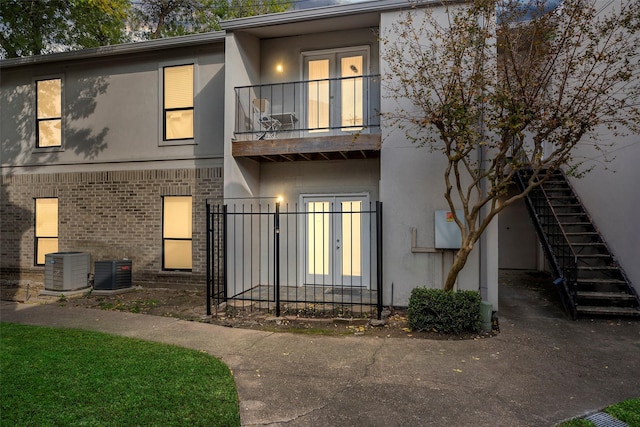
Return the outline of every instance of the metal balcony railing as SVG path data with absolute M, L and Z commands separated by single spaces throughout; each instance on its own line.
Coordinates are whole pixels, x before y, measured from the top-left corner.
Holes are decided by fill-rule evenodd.
M 235 127 L 234 131 L 236 140 L 255 140 L 316 137 L 360 133 L 380 133 L 379 109 L 380 105 L 380 75 L 368 75 L 352 77 L 268 84 L 235 88 L 236 102 Z

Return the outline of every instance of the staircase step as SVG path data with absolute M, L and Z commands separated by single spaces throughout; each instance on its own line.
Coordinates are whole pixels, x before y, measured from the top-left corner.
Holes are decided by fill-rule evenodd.
M 597 232 L 592 224 L 588 223 L 566 223 L 560 222 L 560 224 L 563 228 L 569 232 Z
M 588 236 L 588 237 L 599 236 L 599 233 L 594 231 L 574 232 L 565 232 L 560 231 L 556 232 L 546 232 L 546 234 L 551 235 L 565 235 L 569 237 L 573 237 Z
M 555 213 L 555 216 L 561 217 L 566 216 L 585 216 L 586 218 L 587 214 L 584 212 L 561 212 L 559 213 Z M 552 213 L 550 214 L 545 214 L 542 216 L 554 216 L 554 214 Z
M 626 307 L 614 307 L 592 306 L 582 306 L 580 305 L 576 307 L 579 314 L 609 315 L 614 316 L 640 316 L 640 310 L 636 308 Z
M 603 247 L 604 245 L 604 243 L 600 242 L 588 242 L 584 243 L 580 242 L 575 242 L 577 243 L 570 243 L 571 246 L 581 247 L 579 246 L 586 247 L 596 247 L 600 246 Z
M 579 298 L 590 299 L 602 299 L 622 301 L 635 301 L 635 297 L 631 294 L 620 292 L 607 292 L 585 291 L 578 291 L 577 294 Z
M 575 255 L 580 259 L 581 258 L 589 258 L 604 259 L 608 259 L 612 258 L 612 255 L 611 254 L 607 254 L 600 253 L 596 254 L 579 254 Z
M 565 196 L 559 196 L 551 195 L 547 196 L 547 199 L 552 200 L 576 200 L 576 196 L 572 194 L 571 195 Z M 549 191 L 547 189 L 547 193 L 553 192 L 553 190 Z
M 579 285 L 577 286 L 590 284 L 597 285 L 626 285 L 625 281 L 621 279 L 613 279 L 591 278 L 578 278 L 575 282 Z
M 618 271 L 619 269 L 618 267 L 614 266 L 578 266 L 578 270 L 589 271 Z
M 582 205 L 578 203 L 573 203 L 559 204 L 555 204 L 551 203 L 551 206 L 554 208 L 578 208 L 582 209 Z

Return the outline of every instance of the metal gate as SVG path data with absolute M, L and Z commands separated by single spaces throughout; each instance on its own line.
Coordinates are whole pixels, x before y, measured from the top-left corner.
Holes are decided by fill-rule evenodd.
M 276 315 L 293 314 L 300 316 L 326 315 L 334 317 L 367 316 L 382 315 L 382 202 L 365 202 L 353 197 L 334 197 L 327 201 L 314 198 L 292 205 L 266 201 L 228 204 L 207 202 L 207 315 L 218 311 L 222 306 L 239 310 L 266 310 Z

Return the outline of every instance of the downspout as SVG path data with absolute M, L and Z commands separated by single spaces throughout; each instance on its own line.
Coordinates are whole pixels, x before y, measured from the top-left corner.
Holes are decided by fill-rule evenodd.
M 485 301 L 488 300 L 488 286 L 487 263 L 487 247 L 486 230 L 480 235 L 479 242 L 479 290 L 481 300 Z M 484 101 L 484 96 L 482 96 L 479 121 L 480 133 L 481 138 L 484 139 L 485 132 Z M 480 145 L 478 152 L 478 157 L 481 174 L 484 172 L 485 152 L 485 145 Z M 480 181 L 480 190 L 481 198 L 484 198 L 486 191 L 486 177 Z M 481 207 L 478 219 L 481 224 L 485 216 L 485 207 Z M 482 28 L 485 24 L 485 16 L 479 16 L 479 24 Z M 481 63 L 481 75 L 485 72 L 483 63 Z M 484 42 L 481 48 L 484 49 Z

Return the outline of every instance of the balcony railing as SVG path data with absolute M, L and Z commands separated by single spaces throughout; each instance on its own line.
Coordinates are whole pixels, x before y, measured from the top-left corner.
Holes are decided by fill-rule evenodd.
M 268 84 L 235 88 L 236 97 L 235 134 L 236 141 L 321 137 L 354 134 L 374 134 L 380 132 L 379 108 L 380 104 L 380 81 L 379 74 L 353 77 Z

